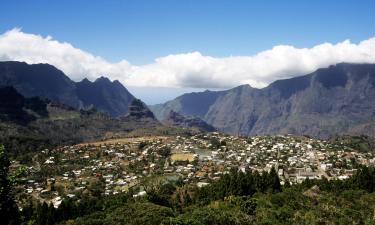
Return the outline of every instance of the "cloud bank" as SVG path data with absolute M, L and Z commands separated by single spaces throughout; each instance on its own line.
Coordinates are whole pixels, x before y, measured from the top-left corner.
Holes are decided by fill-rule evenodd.
M 30 63 L 48 63 L 54 65 L 65 73 L 72 79 L 78 81 L 86 77 L 92 80 L 102 75 L 107 76 L 113 80 L 117 79 L 125 85 L 136 86 L 169 87 L 200 88 L 229 88 L 246 83 L 259 88 L 266 86 L 275 80 L 288 78 L 313 72 L 317 69 L 341 62 L 356 63 L 375 63 L 375 37 L 362 41 L 358 44 L 352 43 L 348 40 L 334 44 L 328 43 L 319 44 L 311 48 L 297 48 L 287 45 L 279 45 L 251 56 L 235 56 L 220 58 L 205 56 L 198 52 L 170 55 L 158 58 L 152 64 L 142 65 L 133 65 L 125 60 L 115 63 L 111 63 L 102 58 L 79 49 L 66 42 L 60 42 L 49 36 L 45 37 L 39 35 L 24 33 L 19 29 L 15 28 L 0 35 L 0 61 L 10 60 L 23 61 Z

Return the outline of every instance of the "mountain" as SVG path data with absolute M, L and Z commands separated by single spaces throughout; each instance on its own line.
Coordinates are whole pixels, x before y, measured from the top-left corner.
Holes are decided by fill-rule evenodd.
M 113 137 L 123 136 L 134 130 L 141 129 L 149 129 L 153 130 L 160 124 L 154 117 L 151 111 L 143 114 L 137 113 L 137 121 L 133 118 L 126 120 L 115 118 L 97 111 L 93 108 L 88 110 L 79 110 L 61 103 L 44 99 L 38 97 L 26 98 L 19 93 L 14 87 L 1 87 L 0 92 L 0 142 L 12 150 L 11 152 L 16 154 L 31 151 L 44 147 L 59 145 L 71 144 Z M 131 112 L 136 111 L 131 107 Z M 142 111 L 148 111 L 147 107 Z
M 44 97 L 64 103 L 77 108 L 80 104 L 80 100 L 77 98 L 75 83 L 66 76 L 63 72 L 48 64 L 34 64 L 30 65 L 23 62 L 9 61 L 7 62 L 0 62 L 0 87 L 9 86 L 13 86 L 21 94 L 26 97 L 33 97 L 37 96 Z
M 129 106 L 128 113 L 118 118 L 122 121 L 126 122 L 130 124 L 136 123 L 137 124 L 147 124 L 156 126 L 161 125 L 159 121 L 157 120 L 152 112 L 141 100 L 137 99 L 133 99 Z
M 149 106 L 157 118 L 161 121 L 166 119 L 171 111 L 177 112 L 182 115 L 189 116 L 193 116 L 203 118 L 209 109 L 210 106 L 215 103 L 218 98 L 226 93 L 225 91 L 215 91 L 215 92 L 207 90 L 203 92 L 196 92 L 184 94 L 176 98 L 175 100 L 162 104 L 153 105 Z
M 188 116 L 184 116 L 178 113 L 171 110 L 167 117 L 163 122 L 165 124 L 173 126 L 185 127 L 186 128 L 196 128 L 203 131 L 212 132 L 216 130 L 214 127 L 208 124 L 204 121 L 198 117 Z
M 77 90 L 77 94 L 78 98 L 82 101 L 84 105 L 92 105 L 100 111 L 109 113 L 111 115 L 116 117 L 128 112 L 128 107 L 134 98 L 134 96 L 117 80 L 112 82 L 107 78 L 101 77 L 96 80 L 92 82 L 87 79 L 81 81 L 76 83 Z
M 68 78 L 64 73 L 53 66 L 48 64 L 29 64 L 22 62 L 8 61 L 10 62 L 0 62 L 0 87 L 12 86 L 21 94 L 26 97 L 40 97 L 47 98 L 53 101 L 57 101 L 76 108 L 86 108 L 92 106 L 103 112 L 115 117 L 122 115 L 127 112 L 128 106 L 135 97 L 118 81 L 111 82 L 108 78 L 102 77 L 93 82 L 86 79 L 76 83 Z
M 362 134 L 375 136 L 375 64 L 354 64 L 343 63 L 324 68 L 307 75 L 284 80 L 279 80 L 272 83 L 267 87 L 261 89 L 253 88 L 248 85 L 244 85 L 225 91 L 215 92 L 209 91 L 198 93 L 186 94 L 164 104 L 150 107 L 161 120 L 165 118 L 165 111 L 173 110 L 184 115 L 197 116 L 222 131 L 231 133 L 248 135 L 289 133 L 309 135 L 320 137 L 327 137 L 339 134 L 350 134 L 357 135 Z M 210 101 L 206 101 L 206 96 L 211 96 Z
M 156 120 L 155 116 L 154 115 L 151 110 L 149 110 L 147 106 L 140 100 L 138 99 L 134 99 L 129 106 L 129 112 L 122 118 L 127 118 L 135 120 L 144 119 Z

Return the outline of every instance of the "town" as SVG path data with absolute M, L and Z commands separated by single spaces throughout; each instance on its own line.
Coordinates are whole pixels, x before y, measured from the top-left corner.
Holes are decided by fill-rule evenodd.
M 17 200 L 21 205 L 33 198 L 42 202 L 52 203 L 56 209 L 64 199 L 80 200 L 84 195 L 113 195 L 123 192 L 132 191 L 134 197 L 146 195 L 143 185 L 146 180 L 155 177 L 168 181 L 176 181 L 200 187 L 207 185 L 219 179 L 221 175 L 227 173 L 233 168 L 243 172 L 252 171 L 263 172 L 275 167 L 282 185 L 300 183 L 307 179 L 348 179 L 361 165 L 370 166 L 375 164 L 375 157 L 373 153 L 360 151 L 349 146 L 343 142 L 314 139 L 303 136 L 283 135 L 269 136 L 240 137 L 215 132 L 211 133 L 201 133 L 190 136 L 162 136 L 127 138 L 59 147 L 54 149 L 46 149 L 34 156 L 30 162 L 24 164 L 19 161 L 13 161 L 11 167 L 12 171 L 22 171 L 20 180 L 16 188 Z

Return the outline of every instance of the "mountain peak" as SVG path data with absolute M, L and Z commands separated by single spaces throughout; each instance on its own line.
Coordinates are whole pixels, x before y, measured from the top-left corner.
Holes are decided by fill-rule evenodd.
M 248 92 L 254 90 L 255 90 L 257 89 L 252 87 L 248 84 L 244 84 L 239 86 L 238 86 L 228 90 L 228 91 L 243 92 Z
M 79 100 L 75 93 L 75 83 L 60 70 L 52 65 L 46 64 L 28 64 L 24 62 L 10 61 L 5 62 L 0 62 L 0 86 L 14 86 L 20 94 L 27 98 L 37 96 L 49 98 L 49 99 L 59 101 L 74 107 L 79 107 Z
M 128 107 L 134 97 L 121 83 L 117 81 L 112 82 L 107 78 L 102 76 L 96 79 L 95 82 L 92 82 L 84 80 L 76 84 L 77 88 L 77 93 L 79 97 L 85 105 L 94 105 L 98 110 L 102 112 L 106 112 L 115 117 L 122 115 L 128 112 Z
M 100 77 L 93 82 L 86 78 L 79 82 L 74 82 L 60 70 L 52 65 L 46 64 L 28 64 L 24 62 L 10 61 L 5 62 L 0 62 L 0 87 L 7 86 L 13 86 L 22 95 L 27 98 L 33 97 L 37 96 L 50 99 L 50 100 L 60 102 L 78 109 L 93 105 L 101 112 L 105 112 L 115 117 L 123 114 L 127 112 L 130 102 L 135 98 L 127 89 L 118 82 L 112 82 L 104 76 Z
M 112 83 L 109 79 L 109 78 L 102 76 L 101 76 L 95 80 L 95 82 L 102 83 Z
M 123 86 L 121 82 L 119 80 L 115 80 L 111 83 L 118 84 L 119 84 Z
M 341 63 L 325 68 L 319 69 L 307 75 L 276 81 L 264 88 L 256 89 L 246 84 L 221 92 L 205 92 L 184 94 L 173 100 L 152 108 L 157 118 L 162 119 L 169 117 L 168 113 L 172 110 L 177 112 L 185 117 L 192 116 L 197 116 L 222 131 L 237 134 L 251 135 L 260 134 L 276 134 L 283 133 L 304 134 L 319 137 L 327 137 L 337 134 L 361 134 L 375 136 L 375 129 L 367 129 L 374 126 L 373 120 L 375 108 L 375 64 L 359 64 Z
M 79 82 L 86 83 L 93 83 L 89 80 L 87 79 L 89 78 L 85 78 L 83 79 Z

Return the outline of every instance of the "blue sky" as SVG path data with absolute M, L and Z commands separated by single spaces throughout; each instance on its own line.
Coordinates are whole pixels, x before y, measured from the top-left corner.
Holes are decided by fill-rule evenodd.
M 173 98 L 185 92 L 198 91 L 207 89 L 216 90 L 231 88 L 243 84 L 249 84 L 254 87 L 261 88 L 276 80 L 307 74 L 319 68 L 341 62 L 364 63 L 375 63 L 375 1 L 323 0 L 150 0 L 111 1 L 107 0 L 63 0 L 59 1 L 43 0 L 0 0 L 0 60 L 14 60 L 32 63 L 50 63 L 65 72 L 71 79 L 78 81 L 86 77 L 93 80 L 102 75 L 119 80 L 137 96 L 149 104 L 160 103 Z
M 251 55 L 279 44 L 288 44 L 298 47 L 310 47 L 323 42 L 329 42 L 333 43 L 349 39 L 355 42 L 375 36 L 375 1 L 316 0 L 312 1 L 304 0 L 273 1 L 267 0 L 252 1 L 246 0 L 233 1 L 227 0 L 192 0 L 180 1 L 176 0 L 122 1 L 82 0 L 44 1 L 2 0 L 0 10 L 0 29 L 1 33 L 16 27 L 21 27 L 23 32 L 53 36 L 56 40 L 68 42 L 75 46 L 113 62 L 125 59 L 136 65 L 151 63 L 155 58 L 171 54 L 198 51 L 205 55 L 217 57 L 223 57 L 233 55 Z

